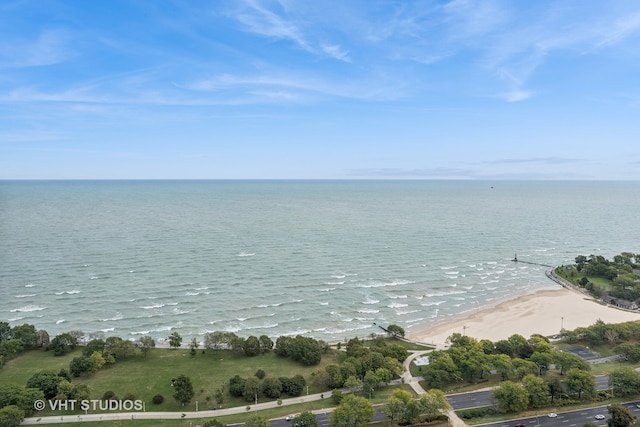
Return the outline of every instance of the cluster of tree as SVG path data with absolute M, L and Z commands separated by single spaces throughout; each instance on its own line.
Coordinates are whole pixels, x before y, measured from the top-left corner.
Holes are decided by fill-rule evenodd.
M 414 399 L 410 393 L 404 390 L 396 389 L 385 403 L 382 410 L 387 414 L 391 421 L 403 425 L 413 425 L 420 422 L 431 422 L 441 417 L 443 412 L 451 408 L 444 394 L 441 390 L 433 389 L 424 394 L 418 399 Z
M 606 323 L 601 320 L 597 320 L 593 325 L 586 327 L 579 327 L 573 330 L 562 330 L 560 336 L 565 342 L 571 343 L 584 342 L 592 346 L 597 346 L 607 344 L 611 346 L 616 346 L 617 344 L 640 338 L 640 322 L 633 321 L 616 324 L 612 324 Z
M 351 394 L 348 394 L 342 399 L 340 403 L 331 413 L 329 417 L 329 425 L 332 427 L 363 427 L 368 425 L 375 412 L 373 405 L 365 398 Z
M 240 337 L 231 332 L 217 331 L 205 334 L 204 342 L 205 348 L 214 350 L 221 349 L 225 349 L 248 356 L 256 356 L 260 354 L 264 354 L 272 350 L 274 346 L 272 339 L 266 335 L 261 335 L 260 337 L 250 336 L 246 338 Z
M 317 365 L 321 360 L 322 354 L 327 352 L 329 348 L 328 344 L 322 341 L 317 340 L 310 337 L 306 337 L 298 335 L 294 338 L 287 336 L 281 336 L 277 338 L 274 351 L 278 356 L 289 358 L 305 365 Z
M 21 352 L 40 347 L 45 348 L 49 347 L 49 334 L 43 330 L 37 330 L 32 324 L 24 324 L 19 326 L 11 327 L 9 323 L 4 321 L 0 323 L 0 367 L 9 360 L 15 357 Z
M 575 258 L 575 264 L 566 271 L 568 267 L 561 267 L 556 271 L 563 276 L 568 276 L 595 296 L 600 298 L 607 295 L 628 301 L 638 301 L 640 297 L 640 278 L 636 272 L 640 267 L 640 254 L 625 252 L 615 256 L 611 262 L 604 257 L 592 255 L 588 256 L 580 255 Z M 589 277 L 593 278 L 598 277 L 606 280 L 610 286 L 602 286 L 590 281 Z
M 118 361 L 126 360 L 134 355 L 137 346 L 145 356 L 151 348 L 155 347 L 155 341 L 150 336 L 140 337 L 136 343 L 114 336 L 106 339 L 97 338 L 90 341 L 83 348 L 82 355 L 73 359 L 70 363 L 69 369 L 73 377 L 78 377 L 84 374 L 92 374 L 104 366 L 112 365 Z
M 26 383 L 26 388 L 32 388 L 41 390 L 45 399 L 52 399 L 63 400 L 74 399 L 78 400 L 89 399 L 89 390 L 87 386 L 83 384 L 71 384 L 71 377 L 68 371 L 61 369 L 58 373 L 51 371 L 41 371 L 34 374 Z
M 306 381 L 302 375 L 298 374 L 292 377 L 270 377 L 262 375 L 258 375 L 246 378 L 242 378 L 237 374 L 229 380 L 229 393 L 235 397 L 242 397 L 248 402 L 257 402 L 260 397 L 264 395 L 269 398 L 275 399 L 279 398 L 282 394 L 286 394 L 292 397 L 300 396 L 303 392 L 306 385 Z
M 435 351 L 430 354 L 430 363 L 421 369 L 429 388 L 441 388 L 458 381 L 476 382 L 483 379 L 490 371 L 495 370 L 501 375 L 503 380 L 517 379 L 521 380 L 528 374 L 540 376 L 546 372 L 550 365 L 555 365 L 563 375 L 572 368 L 585 371 L 590 369 L 589 364 L 579 357 L 571 353 L 552 350 L 548 339 L 540 335 L 532 335 L 528 340 L 518 334 L 514 334 L 507 339 L 494 342 L 484 339 L 479 341 L 474 338 L 456 333 L 449 337 L 450 348 L 446 350 Z
M 533 374 L 526 374 L 520 382 L 512 381 L 503 381 L 498 388 L 493 389 L 493 397 L 499 412 L 519 412 L 529 408 L 543 408 L 560 399 L 573 397 L 579 400 L 592 399 L 596 394 L 596 384 L 595 377 L 589 372 L 575 368 L 571 368 L 566 373 L 563 385 L 557 378 L 548 381 Z
M 0 386 L 0 426 L 9 425 L 19 425 L 23 418 L 34 413 L 34 401 L 44 399 L 44 393 L 39 388 L 26 388 L 13 384 L 4 384 Z
M 371 341 L 368 346 L 366 341 L 361 340 L 356 337 L 348 341 L 345 348 L 347 357 L 339 364 L 329 364 L 314 374 L 314 382 L 325 389 L 333 389 L 345 387 L 354 392 L 363 390 L 366 394 L 371 395 L 375 389 L 388 383 L 394 378 L 398 378 L 404 370 L 402 363 L 408 356 L 408 351 L 403 347 L 397 344 L 388 344 L 386 340 L 379 337 Z

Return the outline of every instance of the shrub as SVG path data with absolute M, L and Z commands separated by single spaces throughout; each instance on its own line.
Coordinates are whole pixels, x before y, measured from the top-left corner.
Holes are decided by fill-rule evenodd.
M 105 400 L 116 400 L 116 396 L 114 392 L 110 390 L 104 393 L 102 399 Z
M 127 393 L 124 397 L 123 401 L 133 401 L 135 400 L 135 396 L 131 393 Z
M 163 403 L 164 399 L 164 397 L 160 394 L 155 394 L 152 399 L 152 403 L 157 405 Z
M 260 379 L 264 379 L 266 375 L 265 371 L 261 369 L 258 369 L 255 374 L 256 377 Z
M 223 427 L 226 425 L 215 419 L 213 419 L 205 422 L 202 427 Z

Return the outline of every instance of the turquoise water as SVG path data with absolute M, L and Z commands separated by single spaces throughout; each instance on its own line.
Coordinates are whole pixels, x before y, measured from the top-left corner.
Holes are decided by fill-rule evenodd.
M 377 332 L 373 323 L 403 325 L 406 329 L 436 323 L 517 295 L 555 287 L 544 275 L 545 267 L 510 262 L 516 252 L 519 259 L 553 265 L 569 263 L 579 254 L 600 254 L 609 258 L 623 251 L 640 252 L 640 185 L 631 182 L 302 181 L 0 181 L 0 319 L 16 324 L 31 323 L 54 334 L 71 330 L 133 338 L 146 334 L 162 339 L 175 330 L 188 338 L 216 330 L 232 331 L 242 336 L 304 334 L 331 341 Z

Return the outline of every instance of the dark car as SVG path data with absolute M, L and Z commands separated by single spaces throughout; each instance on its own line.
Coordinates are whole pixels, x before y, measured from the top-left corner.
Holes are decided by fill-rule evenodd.
M 525 427 L 525 423 L 521 422 L 519 422 L 515 424 L 515 427 Z

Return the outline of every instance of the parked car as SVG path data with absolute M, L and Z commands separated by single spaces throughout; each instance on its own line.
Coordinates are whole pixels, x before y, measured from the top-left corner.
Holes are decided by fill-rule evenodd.
M 549 419 L 550 418 L 555 418 L 559 415 L 556 413 L 552 413 L 554 412 L 548 414 Z
M 521 422 L 519 422 L 515 424 L 515 427 L 525 427 L 525 423 Z
M 598 415 L 595 415 L 595 419 L 600 420 L 601 420 L 605 419 L 605 415 L 600 414 L 596 414 Z

